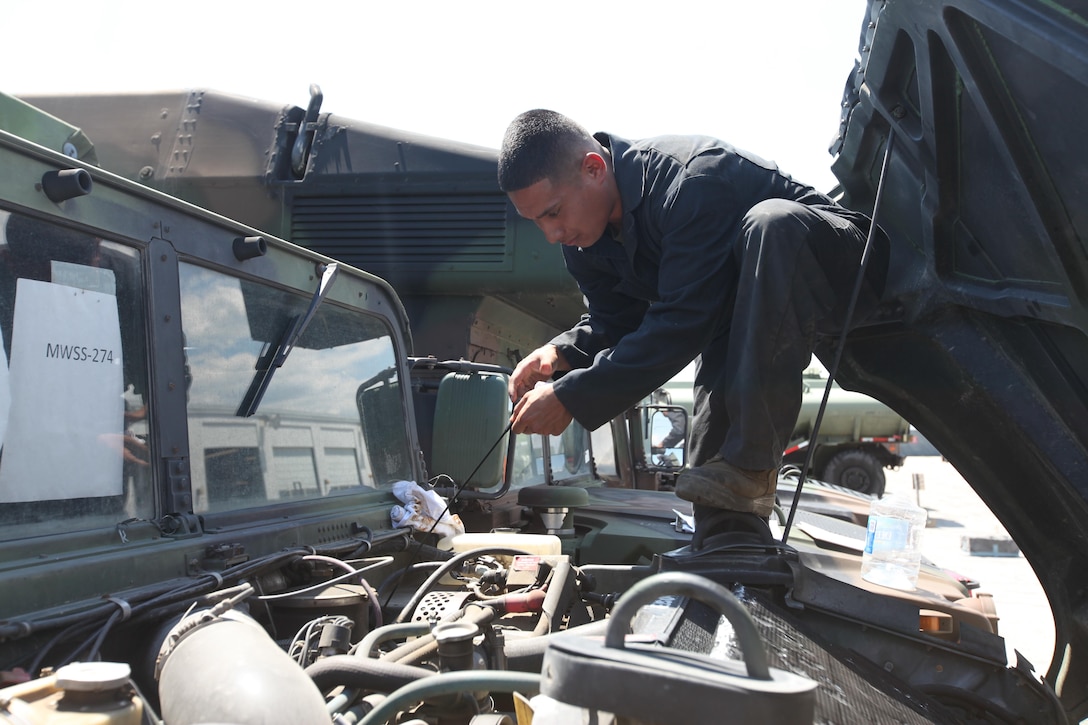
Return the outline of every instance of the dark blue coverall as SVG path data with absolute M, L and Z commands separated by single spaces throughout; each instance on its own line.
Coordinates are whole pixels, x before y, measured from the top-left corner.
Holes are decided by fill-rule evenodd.
M 693 417 L 689 439 L 690 464 L 699 465 L 718 453 L 735 466 L 756 471 L 777 468 L 796 421 L 802 397 L 801 373 L 808 365 L 819 335 L 832 335 L 842 328 L 869 226 L 869 218 L 835 204 L 830 198 L 796 181 L 770 163 L 713 138 L 698 136 L 667 136 L 635 141 L 599 133 L 596 138 L 610 151 L 623 208 L 622 230 L 611 230 L 589 248 L 563 247 L 564 261 L 588 302 L 588 311 L 577 325 L 552 340 L 573 369 L 554 381 L 554 393 L 578 422 L 592 431 L 660 387 L 697 356 Z M 887 240 L 877 235 L 854 320 L 862 320 L 877 306 L 887 272 Z

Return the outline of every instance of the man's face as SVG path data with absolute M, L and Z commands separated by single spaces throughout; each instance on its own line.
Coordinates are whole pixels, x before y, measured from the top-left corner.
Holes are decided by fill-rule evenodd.
M 510 192 L 508 196 L 521 216 L 534 222 L 543 232 L 548 242 L 583 248 L 591 246 L 603 235 L 608 224 L 612 206 L 596 176 L 583 170 L 564 181 L 554 181 L 546 178 L 518 191 Z

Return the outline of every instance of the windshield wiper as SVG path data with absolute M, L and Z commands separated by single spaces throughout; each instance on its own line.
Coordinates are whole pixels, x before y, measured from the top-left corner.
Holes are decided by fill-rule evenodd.
M 258 360 L 256 374 L 236 413 L 240 417 L 249 417 L 255 413 L 266 391 L 274 373 L 282 365 L 301 337 L 314 315 L 319 305 L 324 301 L 338 273 L 338 264 L 332 263 L 325 266 L 321 279 L 307 310 L 301 315 L 296 316 L 287 327 L 273 351 Z M 261 366 L 262 361 L 266 364 Z

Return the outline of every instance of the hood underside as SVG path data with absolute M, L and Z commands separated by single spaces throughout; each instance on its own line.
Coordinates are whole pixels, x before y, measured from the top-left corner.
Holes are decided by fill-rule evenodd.
M 845 385 L 876 396 L 905 416 L 952 462 L 1004 524 L 1032 564 L 1051 602 L 1057 630 L 1055 657 L 1048 676 L 1070 713 L 1088 712 L 1088 400 L 1088 317 L 1085 310 L 1088 275 L 1084 246 L 1088 225 L 1088 144 L 1083 138 L 1088 109 L 1088 3 L 1080 2 L 872 1 L 862 29 L 859 65 L 846 87 L 843 123 L 833 166 L 846 205 L 872 213 L 891 240 L 893 250 L 883 319 L 852 334 L 837 378 Z

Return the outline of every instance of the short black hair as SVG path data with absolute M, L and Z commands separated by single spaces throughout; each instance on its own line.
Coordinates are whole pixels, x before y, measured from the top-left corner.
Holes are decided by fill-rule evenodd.
M 583 150 L 592 147 L 594 139 L 583 127 L 562 114 L 544 109 L 534 109 L 520 114 L 510 123 L 504 135 L 498 161 L 498 180 L 500 188 L 503 192 L 517 191 L 528 187 L 543 179 L 563 179 L 573 171 L 572 165 L 581 159 Z

